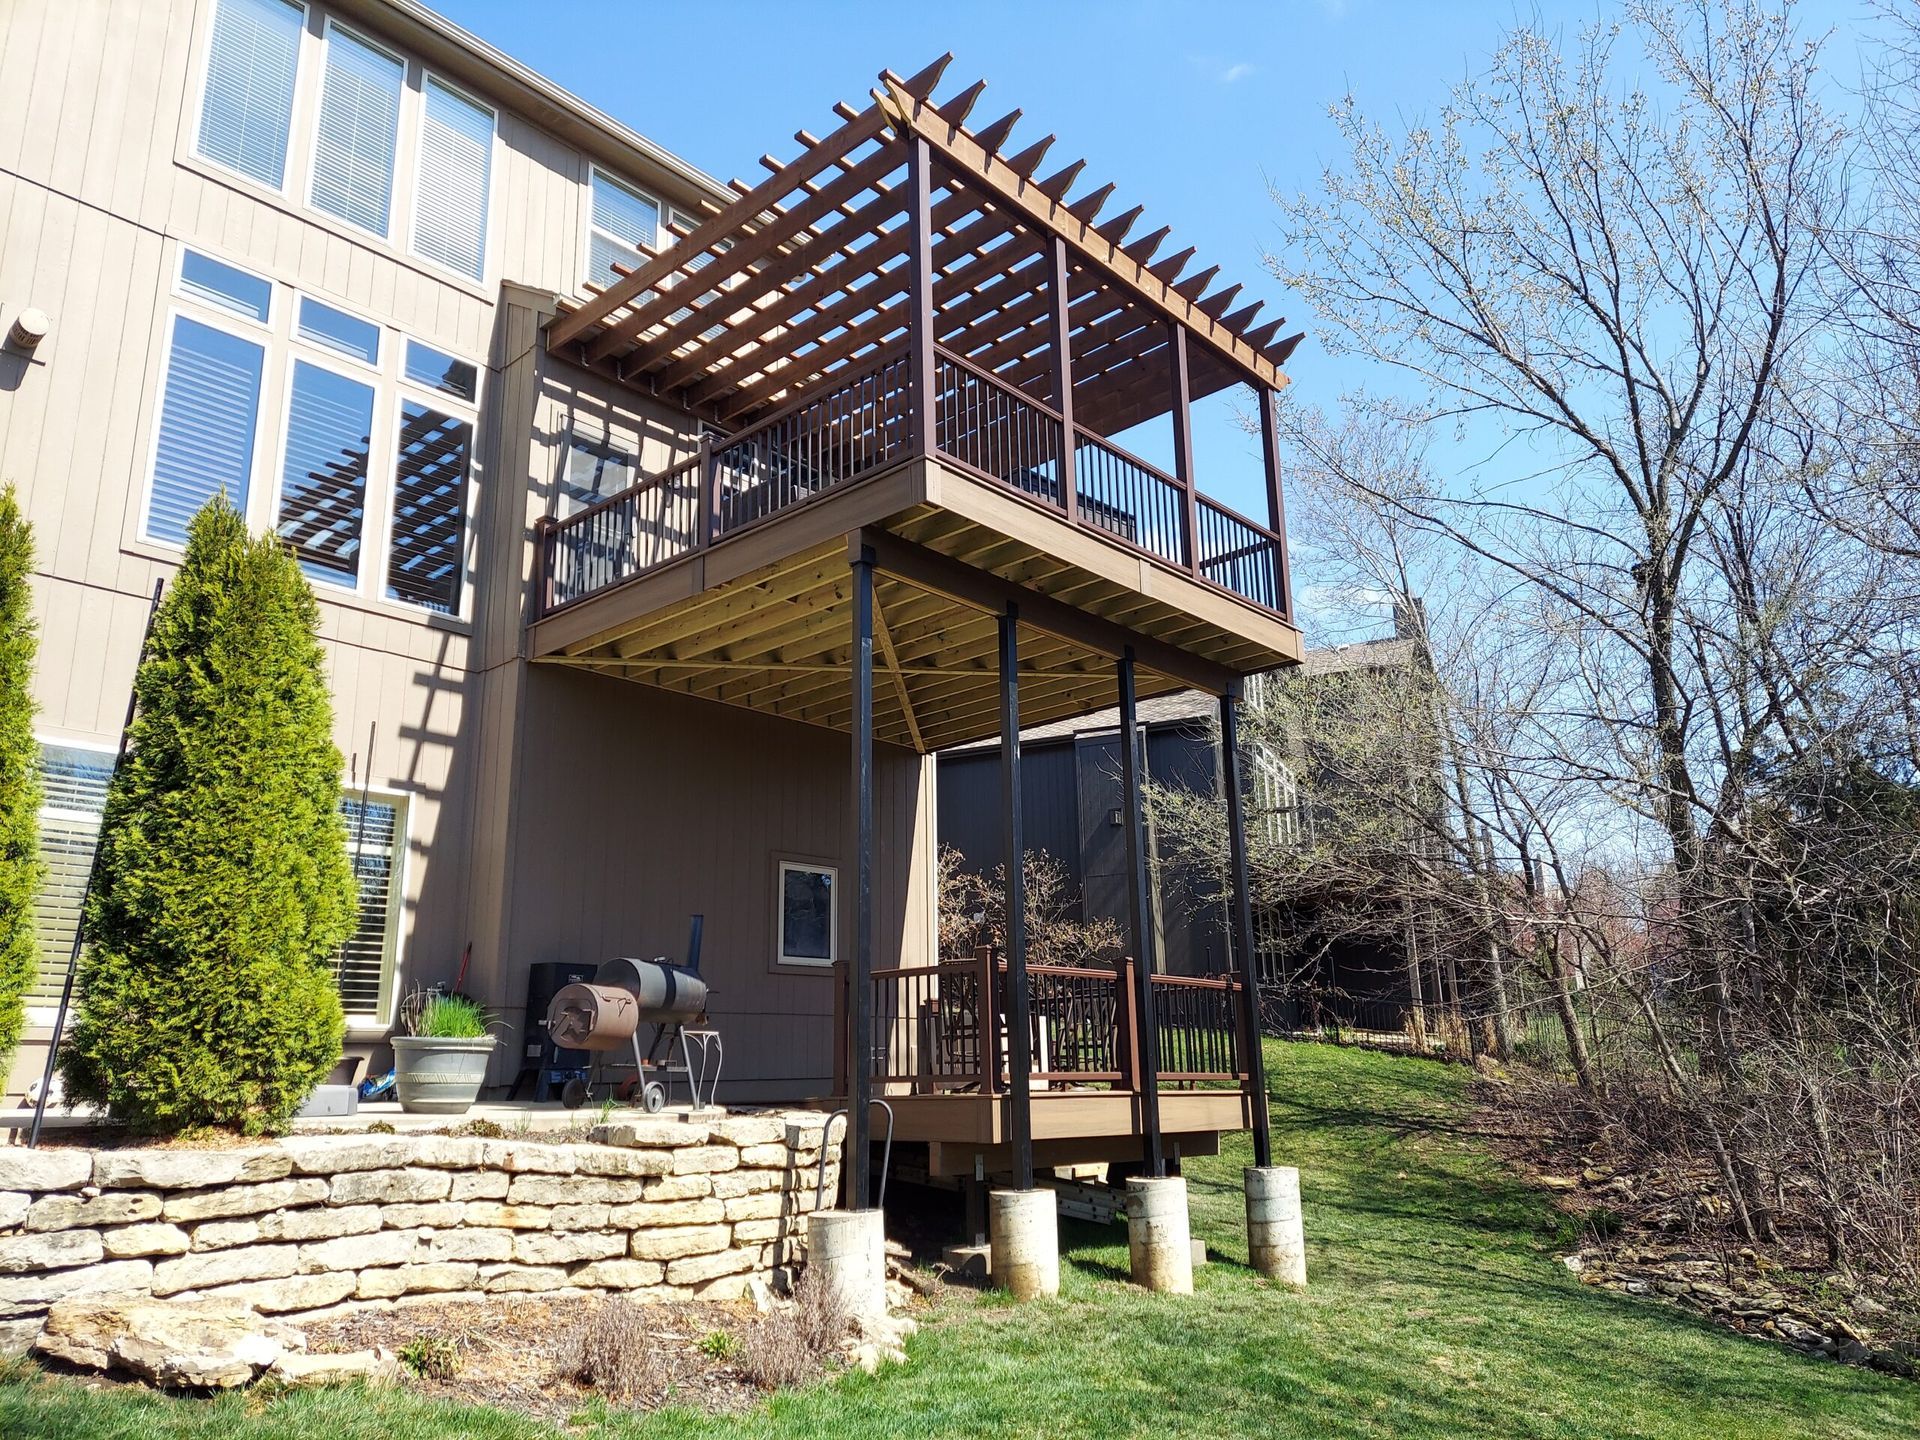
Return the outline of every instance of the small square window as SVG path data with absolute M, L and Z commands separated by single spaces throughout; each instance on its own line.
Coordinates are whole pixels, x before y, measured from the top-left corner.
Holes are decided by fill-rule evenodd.
M 827 967 L 835 963 L 837 934 L 835 894 L 838 873 L 834 867 L 802 862 L 782 861 L 778 863 L 779 905 L 778 962 L 785 965 Z
M 371 365 L 378 365 L 381 333 L 378 325 L 303 296 L 300 302 L 298 328 L 301 338 Z
M 269 319 L 272 286 L 270 281 L 192 250 L 183 250 L 181 254 L 180 291 L 183 295 L 248 319 L 265 323 Z
M 477 396 L 477 368 L 473 363 L 459 360 L 422 343 L 409 340 L 406 351 L 405 375 L 408 380 L 468 402 L 473 402 Z

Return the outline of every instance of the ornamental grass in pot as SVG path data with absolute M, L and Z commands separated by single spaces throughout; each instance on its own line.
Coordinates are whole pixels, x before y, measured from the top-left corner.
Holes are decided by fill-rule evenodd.
M 395 1090 L 403 1110 L 409 1113 L 464 1114 L 479 1096 L 497 1038 L 491 1033 L 491 1018 L 479 1003 L 460 995 L 425 994 L 412 997 L 404 1012 L 409 1034 L 394 1037 Z

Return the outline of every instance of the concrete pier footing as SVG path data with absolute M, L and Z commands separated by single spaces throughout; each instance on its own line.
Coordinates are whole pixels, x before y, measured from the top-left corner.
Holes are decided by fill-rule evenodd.
M 1298 1169 L 1292 1166 L 1249 1167 L 1244 1171 L 1247 1226 L 1251 1264 L 1263 1276 L 1297 1288 L 1306 1288 L 1307 1276 Z
M 1181 1176 L 1160 1177 L 1138 1177 L 1127 1180 L 1126 1206 L 1132 1279 L 1139 1285 L 1159 1293 L 1189 1294 L 1193 1289 L 1193 1262 L 1186 1184 Z
M 1051 1189 L 1022 1190 L 994 1190 L 989 1197 L 989 1220 L 992 1282 L 1022 1300 L 1057 1295 L 1059 1288 L 1059 1239 L 1056 1195 Z
M 808 1221 L 808 1263 L 841 1298 L 849 1316 L 857 1321 L 882 1321 L 887 1315 L 884 1213 L 876 1208 L 854 1211 L 827 1210 L 812 1214 Z

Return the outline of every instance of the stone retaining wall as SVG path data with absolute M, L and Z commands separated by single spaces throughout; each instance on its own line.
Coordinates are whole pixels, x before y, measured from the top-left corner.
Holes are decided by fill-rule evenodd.
M 826 1117 L 812 1112 L 731 1115 L 697 1122 L 649 1118 L 598 1125 L 587 1144 L 358 1133 L 295 1136 L 242 1149 L 0 1148 L 0 1351 L 24 1348 L 52 1302 L 79 1296 L 234 1297 L 296 1319 L 343 1307 L 406 1304 L 410 1298 L 565 1290 L 664 1299 L 739 1297 L 751 1279 L 801 1258 Z M 828 1155 L 828 1203 L 838 1183 L 838 1156 Z

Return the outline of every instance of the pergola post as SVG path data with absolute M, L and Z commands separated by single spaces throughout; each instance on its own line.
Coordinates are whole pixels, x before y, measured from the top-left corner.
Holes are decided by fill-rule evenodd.
M 1271 1164 L 1271 1137 L 1262 1045 L 1258 985 L 1254 954 L 1243 796 L 1237 729 L 1237 695 L 1230 692 L 1220 697 L 1221 775 L 1227 810 L 1231 894 L 1232 952 L 1242 986 L 1241 1024 L 1247 1091 L 1251 1112 L 1256 1167 L 1265 1168 Z
M 1132 944 L 1137 963 L 1134 967 L 1139 1059 L 1138 1098 L 1143 1140 L 1143 1158 L 1149 1177 L 1163 1177 L 1166 1171 L 1158 1104 L 1159 1055 L 1152 989 L 1155 948 L 1150 915 L 1141 752 L 1137 712 L 1134 653 L 1128 646 L 1116 664 L 1120 712 L 1129 910 Z
M 875 558 L 872 549 L 863 546 L 851 560 L 853 584 L 852 657 L 852 762 L 856 837 L 854 900 L 854 963 L 848 1004 L 850 1049 L 845 1209 L 865 1210 L 869 1199 L 872 1021 L 871 983 L 873 928 L 872 874 L 874 838 L 873 729 L 874 583 Z
M 1076 433 L 1074 416 L 1071 341 L 1069 268 L 1066 242 L 1057 235 L 1050 240 L 1049 322 L 1053 368 L 1052 404 L 1062 418 L 1062 434 L 1058 467 L 1064 512 L 1069 523 L 1077 522 L 1078 508 L 1076 463 Z
M 1031 1030 L 1027 948 L 1018 684 L 1018 609 L 1010 603 L 999 618 L 999 666 L 1001 709 L 1001 791 L 1004 846 L 1007 859 L 1006 881 L 1009 1088 L 1008 1093 L 1009 1125 L 1017 1191 L 1032 1191 L 1034 1184 L 1031 1108 Z
M 1179 481 L 1184 500 L 1185 564 L 1196 577 L 1200 571 L 1197 492 L 1195 486 L 1190 404 L 1191 384 L 1186 328 L 1174 320 L 1168 323 L 1168 362 L 1170 386 L 1170 412 L 1173 428 L 1175 478 Z
M 908 332 L 910 381 L 913 404 L 912 453 L 931 455 L 936 450 L 934 332 L 933 312 L 934 288 L 930 146 L 924 137 L 914 136 L 908 141 L 907 212 L 908 240 Z
M 1279 608 L 1283 614 L 1291 615 L 1290 565 L 1284 540 L 1285 532 L 1284 497 L 1275 408 L 1279 400 L 1278 391 L 1264 387 L 1259 390 L 1262 450 L 1267 489 L 1268 528 L 1283 539 L 1276 560 Z

